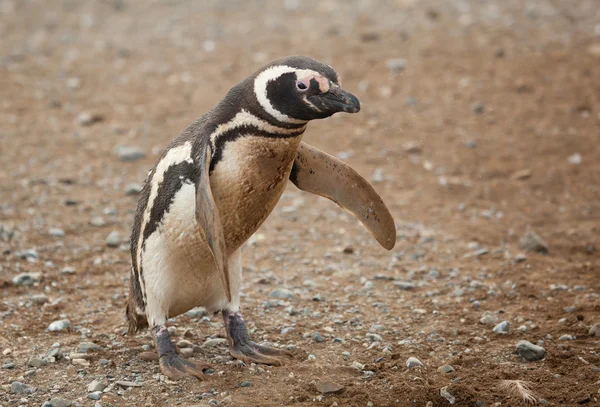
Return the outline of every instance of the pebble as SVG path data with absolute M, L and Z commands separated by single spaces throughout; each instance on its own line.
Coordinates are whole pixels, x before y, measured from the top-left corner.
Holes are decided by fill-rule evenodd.
M 525 261 L 527 260 L 527 256 L 525 254 L 521 253 L 515 255 L 514 259 L 516 263 L 526 262 Z
M 187 340 L 183 339 L 182 339 L 177 342 L 177 346 L 180 348 L 193 348 L 193 343 Z
M 36 390 L 35 388 L 17 381 L 13 381 L 15 382 L 12 382 L 10 388 L 12 393 L 15 394 L 21 394 L 32 393 Z
M 589 333 L 590 336 L 600 337 L 600 323 L 596 323 L 590 328 Z
M 318 392 L 322 394 L 334 394 L 343 392 L 345 390 L 345 386 L 332 382 L 320 381 L 315 382 L 315 387 Z
M 41 272 L 26 272 L 16 275 L 12 280 L 14 285 L 24 286 L 28 286 L 41 281 L 42 277 Z
M 203 343 L 202 347 L 207 348 L 214 347 L 220 344 L 222 344 L 226 342 L 227 340 L 224 338 L 211 338 L 213 339 L 208 339 Z
M 7 361 L 7 362 L 2 365 L 2 368 L 5 369 L 14 369 L 15 365 L 16 366 L 14 362 Z
M 154 361 L 158 361 L 159 359 L 159 357 L 157 353 L 153 352 L 142 352 L 140 355 L 140 359 L 141 359 L 148 362 Z
M 522 340 L 517 343 L 516 348 L 517 353 L 522 357 L 528 361 L 537 361 L 543 359 L 546 353 L 545 349 L 543 347 L 535 345 L 527 340 Z
M 386 66 L 389 71 L 393 73 L 401 72 L 402 71 L 406 68 L 407 64 L 407 60 L 403 58 L 391 58 L 393 59 L 388 59 L 386 62 Z
M 107 383 L 103 381 L 99 380 L 93 380 L 88 386 L 87 388 L 88 392 L 101 392 L 107 387 Z
M 140 184 L 136 183 L 130 183 L 126 185 L 125 190 L 126 195 L 135 195 L 139 194 L 142 190 L 142 186 Z
M 384 174 L 382 169 L 378 167 L 373 172 L 371 176 L 371 179 L 373 183 L 381 183 L 385 181 L 385 179 Z
M 311 334 L 311 337 L 313 341 L 318 343 L 322 343 L 324 339 L 323 338 L 321 334 L 317 332 L 315 332 Z
M 116 381 L 116 385 L 120 386 L 124 388 L 135 387 L 143 387 L 143 382 L 122 381 Z
M 409 357 L 406 362 L 406 367 L 410 369 L 410 368 L 419 367 L 424 367 L 423 363 L 418 359 L 414 357 Z
M 558 340 L 563 341 L 570 341 L 575 339 L 576 338 L 571 335 L 566 334 L 561 336 L 560 336 Z
M 499 334 L 508 334 L 509 332 L 509 327 L 510 325 L 508 321 L 502 321 L 493 328 L 493 332 Z
M 295 331 L 295 328 L 293 327 L 286 327 L 281 330 L 281 334 L 283 334 L 284 335 Z
M 520 240 L 519 244 L 521 248 L 528 251 L 544 253 L 548 253 L 548 245 L 540 236 L 533 232 L 528 232 L 522 236 Z
M 12 354 L 12 349 L 8 348 L 4 349 L 2 353 L 4 355 L 2 356 L 7 356 L 11 354 Z
M 115 248 L 119 246 L 121 242 L 121 238 L 119 232 L 117 231 L 113 231 L 109 233 L 109 234 L 106 238 L 106 244 L 108 247 Z
M 94 391 L 96 392 L 89 393 L 87 396 L 89 399 L 94 400 L 100 400 L 102 395 L 102 392 L 100 391 Z
M 51 323 L 50 323 L 47 329 L 52 332 L 57 331 L 63 331 L 70 328 L 70 322 L 67 318 L 62 320 L 55 321 Z
M 106 223 L 105 219 L 101 216 L 95 216 L 91 218 L 89 222 L 92 226 L 98 227 L 102 227 L 106 225 Z
M 489 311 L 486 311 L 480 319 L 479 322 L 480 324 L 487 325 L 495 324 L 499 321 L 498 320 L 497 316 L 493 313 Z
M 78 123 L 83 126 L 89 126 L 103 120 L 103 116 L 99 114 L 95 113 L 85 112 L 83 112 L 78 115 L 77 120 Z
M 50 405 L 53 407 L 70 407 L 72 406 L 72 402 L 69 400 L 61 398 L 52 398 L 50 401 Z
M 76 350 L 80 353 L 86 353 L 91 350 L 92 351 L 96 351 L 100 349 L 100 347 L 96 344 L 92 342 L 81 342 Z
M 577 153 L 574 154 L 568 157 L 568 163 L 572 165 L 580 165 L 582 162 L 582 158 L 581 154 Z
M 455 372 L 455 369 L 450 365 L 441 365 L 437 370 L 441 373 L 442 373 L 446 374 Z
M 188 357 L 192 356 L 194 352 L 193 348 L 182 348 L 184 349 L 180 349 L 180 351 L 181 355 L 187 358 Z
M 473 113 L 478 114 L 483 114 L 485 111 L 485 106 L 484 104 L 480 102 L 477 102 L 473 104 L 471 108 Z
M 415 288 L 416 287 L 414 283 L 407 281 L 395 281 L 394 283 L 396 286 L 397 287 L 403 290 L 410 290 Z
M 46 295 L 42 294 L 35 294 L 37 295 L 32 295 L 30 299 L 31 299 L 32 303 L 39 305 L 42 305 L 48 302 L 50 300 L 49 299 Z
M 75 365 L 86 367 L 90 366 L 90 362 L 84 359 L 80 358 L 76 358 L 71 360 L 72 364 Z
M 32 367 L 39 368 L 43 366 L 47 365 L 48 362 L 47 361 L 36 356 L 31 356 L 27 363 L 27 366 Z
M 247 381 L 240 383 L 240 387 L 252 387 L 252 382 L 248 381 Z
M 206 315 L 206 309 L 203 307 L 197 307 L 188 311 L 183 315 L 185 315 L 189 317 L 196 318 L 201 317 Z
M 49 234 L 54 237 L 64 237 L 65 235 L 65 233 L 63 229 L 57 228 L 50 228 L 48 231 Z
M 270 293 L 270 297 L 276 299 L 293 299 L 294 295 L 292 291 L 288 289 L 283 288 L 279 288 L 274 290 Z
M 16 256 L 24 260 L 31 260 L 33 261 L 39 258 L 39 256 L 38 252 L 34 249 L 28 249 L 30 250 L 19 251 L 21 252 L 16 252 L 15 255 Z
M 114 149 L 116 154 L 121 161 L 135 161 L 144 158 L 145 154 L 144 150 L 138 147 L 132 146 L 118 146 Z
M 447 386 L 440 388 L 440 396 L 446 399 L 450 404 L 454 404 L 456 401 L 455 397 L 448 391 L 448 386 Z

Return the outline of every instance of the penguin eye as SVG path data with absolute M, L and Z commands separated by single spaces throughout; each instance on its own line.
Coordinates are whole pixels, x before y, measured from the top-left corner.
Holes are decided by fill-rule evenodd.
M 299 80 L 299 81 L 296 82 L 296 86 L 298 90 L 302 91 L 306 91 L 308 88 L 308 87 L 305 82 Z

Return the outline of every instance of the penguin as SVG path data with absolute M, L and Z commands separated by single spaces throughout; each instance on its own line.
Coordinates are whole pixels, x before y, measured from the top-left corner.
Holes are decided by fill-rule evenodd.
M 242 271 L 240 248 L 265 220 L 277 204 L 289 180 L 301 190 L 328 198 L 354 215 L 385 249 L 391 250 L 395 244 L 396 234 L 394 220 L 380 197 L 371 185 L 353 169 L 338 159 L 302 142 L 309 121 L 326 118 L 338 112 L 355 113 L 360 110 L 359 99 L 341 87 L 339 75 L 332 67 L 309 57 L 292 56 L 273 61 L 231 88 L 223 100 L 181 132 L 168 146 L 147 178 L 140 195 L 131 235 L 132 264 L 126 312 L 130 335 L 149 326 L 157 350 L 161 372 L 172 380 L 191 375 L 201 380 L 207 365 L 182 358 L 171 340 L 166 324 L 167 320 L 201 305 L 211 312 L 222 312 L 231 356 L 247 363 L 258 363 L 279 366 L 292 354 L 284 350 L 265 346 L 252 341 L 239 306 Z

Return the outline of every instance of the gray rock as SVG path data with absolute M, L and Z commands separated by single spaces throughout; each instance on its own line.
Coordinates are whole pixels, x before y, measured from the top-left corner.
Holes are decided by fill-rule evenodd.
M 293 299 L 294 295 L 292 291 L 288 289 L 283 288 L 279 288 L 274 290 L 270 293 L 270 297 L 276 299 Z
M 183 315 L 185 315 L 189 317 L 196 318 L 201 317 L 206 315 L 206 309 L 203 307 L 197 307 L 188 311 Z
M 94 124 L 103 120 L 103 116 L 97 113 L 83 112 L 79 114 L 77 118 L 77 122 L 82 126 L 90 126 Z
M 546 353 L 545 349 L 543 347 L 535 345 L 530 342 L 525 340 L 522 340 L 517 343 L 516 348 L 516 352 L 522 357 L 528 361 L 537 361 L 543 359 Z
M 55 321 L 51 323 L 50 323 L 48 327 L 48 331 L 53 331 L 51 332 L 58 331 L 63 331 L 69 328 L 70 328 L 70 322 L 67 318 L 62 320 Z
M 203 343 L 202 347 L 208 348 L 217 346 L 217 345 L 221 344 L 226 343 L 227 340 L 224 338 L 214 338 L 212 339 L 208 339 Z
M 81 343 L 80 343 L 77 349 L 78 354 L 79 353 L 86 353 L 89 351 L 96 351 L 100 349 L 100 347 L 96 344 L 92 342 L 83 342 Z
M 324 339 L 323 339 L 322 335 L 318 332 L 313 332 L 311 335 L 311 337 L 313 341 L 318 343 L 322 343 Z
M 65 233 L 63 229 L 57 228 L 50 228 L 48 231 L 49 234 L 54 237 L 64 237 L 65 235 Z
M 2 365 L 3 370 L 4 369 L 14 369 L 15 365 L 16 366 L 14 362 L 8 361 Z
M 102 392 L 100 391 L 94 391 L 96 392 L 89 393 L 87 396 L 89 399 L 94 400 L 100 400 L 102 396 Z
M 107 387 L 107 383 L 101 380 L 93 380 L 88 386 L 87 388 L 89 393 L 97 392 L 101 392 Z
M 543 253 L 548 253 L 548 245 L 540 236 L 533 232 L 528 232 L 522 236 L 519 242 L 520 247 L 524 250 Z
M 510 325 L 508 321 L 502 321 L 493 328 L 493 332 L 499 334 L 508 334 Z
M 484 104 L 480 102 L 477 102 L 473 104 L 471 108 L 473 113 L 478 114 L 483 114 L 485 111 L 485 106 Z
M 15 256 L 19 257 L 20 259 L 27 260 L 35 260 L 39 258 L 39 255 L 36 249 L 30 249 L 28 250 L 20 251 L 15 253 Z
M 409 281 L 395 281 L 394 284 L 399 288 L 402 290 L 410 290 L 415 288 L 416 286 L 415 284 Z
M 115 248 L 119 246 L 121 242 L 121 237 L 118 231 L 114 231 L 110 232 L 106 239 L 106 244 L 108 247 Z
M 406 367 L 410 369 L 416 367 L 424 367 L 423 363 L 418 359 L 414 357 L 409 357 L 406 362 Z
M 600 337 L 600 323 L 596 323 L 590 328 L 589 333 L 590 336 L 599 337 Z
M 322 394 L 335 394 L 343 392 L 345 390 L 345 386 L 332 382 L 317 381 L 315 384 L 315 387 L 318 392 Z
M 40 358 L 36 356 L 31 356 L 27 363 L 27 366 L 32 367 L 38 368 L 47 365 L 47 360 Z
M 89 222 L 92 226 L 98 227 L 102 227 L 106 225 L 106 223 L 105 219 L 101 216 L 95 216 L 91 218 Z
M 440 388 L 440 396 L 444 398 L 451 404 L 455 404 L 456 400 L 454 396 L 448 391 L 448 386 L 447 386 Z
M 144 158 L 145 154 L 144 150 L 138 147 L 132 146 L 118 146 L 114 149 L 116 154 L 121 161 L 135 161 Z
M 281 330 L 281 334 L 284 335 L 295 331 L 295 328 L 293 327 L 286 327 Z
M 252 387 L 252 382 L 248 381 L 247 381 L 240 383 L 240 387 Z
M 575 339 L 576 338 L 571 335 L 566 334 L 561 336 L 560 336 L 558 340 L 563 341 L 570 341 Z
M 525 261 L 527 260 L 527 256 L 524 254 L 520 253 L 520 254 L 515 255 L 514 259 L 516 263 L 526 262 Z
M 25 272 L 17 275 L 13 278 L 13 284 L 21 286 L 27 286 L 32 285 L 37 282 L 40 282 L 42 278 L 42 272 Z
M 499 321 L 498 320 L 497 316 L 493 313 L 489 311 L 485 311 L 482 317 L 480 318 L 479 323 L 481 324 L 488 325 L 495 324 Z
M 373 183 L 380 183 L 385 181 L 385 177 L 382 169 L 378 167 L 373 172 L 371 176 L 371 179 Z
M 447 374 L 455 372 L 455 369 L 450 365 L 441 365 L 437 370 L 441 373 Z
M 390 69 L 390 72 L 395 73 L 402 71 L 406 69 L 407 63 L 406 59 L 402 58 L 394 58 L 392 59 L 388 59 L 386 62 L 386 66 L 389 71 Z
M 69 400 L 61 398 L 52 398 L 50 401 L 51 406 L 54 407 L 70 407 L 72 406 L 72 402 Z
M 10 388 L 12 393 L 15 394 L 27 394 L 32 393 L 36 390 L 35 388 L 20 382 L 16 381 L 14 381 L 13 383 L 12 381 Z
M 143 382 L 122 381 L 116 381 L 116 385 L 117 385 L 124 388 L 135 387 L 143 387 Z
M 140 184 L 136 183 L 130 183 L 126 185 L 125 190 L 126 195 L 135 195 L 139 194 L 142 190 L 142 186 Z

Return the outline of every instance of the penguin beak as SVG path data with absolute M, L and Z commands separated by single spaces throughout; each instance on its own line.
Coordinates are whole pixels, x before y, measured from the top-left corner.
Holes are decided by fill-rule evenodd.
M 312 103 L 316 105 L 320 109 L 331 114 L 338 112 L 356 113 L 360 111 L 360 103 L 357 97 L 334 84 L 330 88 L 326 93 L 316 95 L 310 98 Z

